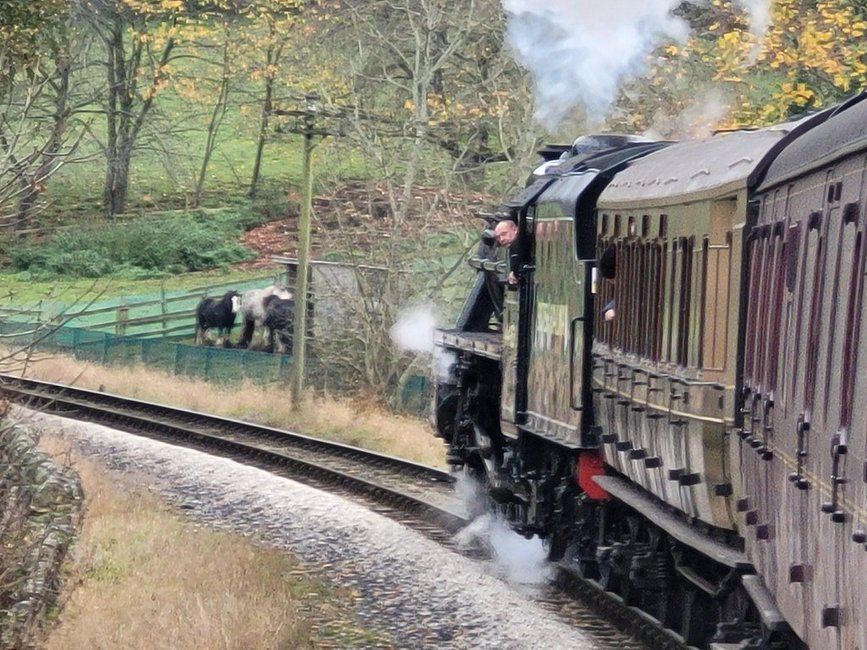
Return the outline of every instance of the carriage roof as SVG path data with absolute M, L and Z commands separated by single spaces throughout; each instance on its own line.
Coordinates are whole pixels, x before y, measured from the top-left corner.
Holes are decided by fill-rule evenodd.
M 638 160 L 616 175 L 600 196 L 598 204 L 601 209 L 660 206 L 688 200 L 699 200 L 725 195 L 751 184 L 764 166 L 769 154 L 788 132 L 783 126 L 759 130 L 726 132 L 705 139 L 678 142 Z
M 823 123 L 803 134 L 786 147 L 769 166 L 759 192 L 790 180 L 850 154 L 867 149 L 867 100 L 867 91 L 852 98 L 848 101 L 827 111 L 828 115 Z

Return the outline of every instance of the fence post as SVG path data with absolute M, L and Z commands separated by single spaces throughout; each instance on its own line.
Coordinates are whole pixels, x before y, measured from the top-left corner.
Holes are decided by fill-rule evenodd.
M 160 295 L 161 315 L 162 337 L 165 338 L 167 333 L 167 309 L 165 285 L 165 280 L 162 280 L 160 284 Z
M 115 332 L 116 336 L 125 336 L 126 332 L 126 322 L 129 316 L 129 308 L 125 305 L 120 305 L 117 310 L 117 319 L 115 325 Z

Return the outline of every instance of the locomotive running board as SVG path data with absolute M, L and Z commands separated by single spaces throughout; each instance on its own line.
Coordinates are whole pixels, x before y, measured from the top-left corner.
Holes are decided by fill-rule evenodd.
M 660 527 L 675 539 L 723 565 L 743 571 L 752 572 L 755 568 L 744 554 L 712 539 L 695 530 L 686 523 L 626 481 L 615 476 L 593 476 L 594 481 L 606 491 L 637 511 L 649 520 Z
M 473 354 L 495 360 L 500 360 L 502 348 L 502 334 L 498 332 L 463 332 L 452 330 L 438 329 L 434 331 L 433 340 L 434 344 L 440 347 L 462 350 Z

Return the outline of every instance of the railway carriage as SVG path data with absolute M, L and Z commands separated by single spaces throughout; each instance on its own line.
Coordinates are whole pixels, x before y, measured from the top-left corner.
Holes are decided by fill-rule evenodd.
M 520 254 L 492 259 L 484 247 L 472 262 L 479 274 L 456 327 L 436 333 L 436 343 L 453 358 L 448 377 L 437 383 L 436 430 L 448 443 L 450 462 L 485 482 L 494 505 L 520 532 L 546 537 L 553 557 L 647 613 L 689 645 L 714 648 L 867 648 L 866 631 L 856 620 L 856 605 L 864 600 L 867 563 L 867 409 L 858 408 L 867 392 L 867 355 L 860 354 L 865 262 L 862 242 L 867 179 L 867 105 L 862 94 L 843 105 L 779 127 L 718 134 L 703 140 L 659 144 L 615 137 L 590 138 L 560 161 L 548 161 L 502 212 L 518 219 Z M 608 249 L 615 251 L 617 274 L 612 283 L 597 276 L 596 259 Z M 517 261 L 518 287 L 504 291 L 508 260 Z M 601 306 L 614 299 L 617 317 L 605 321 Z
M 758 218 L 747 239 L 747 267 L 749 274 L 742 388 L 744 419 L 734 460 L 741 472 L 743 492 L 737 508 L 748 553 L 783 614 L 801 638 L 815 649 L 867 649 L 867 629 L 861 611 L 867 598 L 867 377 L 864 286 L 864 237 L 867 202 L 867 100 L 840 107 L 820 125 L 792 143 L 772 163 L 757 194 Z

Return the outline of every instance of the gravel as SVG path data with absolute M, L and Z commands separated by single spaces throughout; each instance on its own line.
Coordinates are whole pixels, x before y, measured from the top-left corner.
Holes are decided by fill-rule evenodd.
M 580 650 L 587 648 L 617 648 L 618 640 L 601 638 L 558 620 L 557 615 L 533 601 L 547 577 L 539 548 L 486 519 L 479 519 L 459 535 L 470 544 L 480 535 L 497 550 L 500 562 L 483 562 L 458 555 L 393 521 L 352 502 L 242 464 L 97 425 L 27 411 L 30 426 L 74 441 L 85 455 L 98 458 L 108 469 L 135 474 L 155 492 L 194 518 L 211 526 L 252 536 L 290 552 L 308 566 L 328 567 L 324 576 L 338 586 L 354 588 L 360 596 L 357 615 L 363 624 L 391 638 L 397 648 L 511 649 L 536 648 Z

